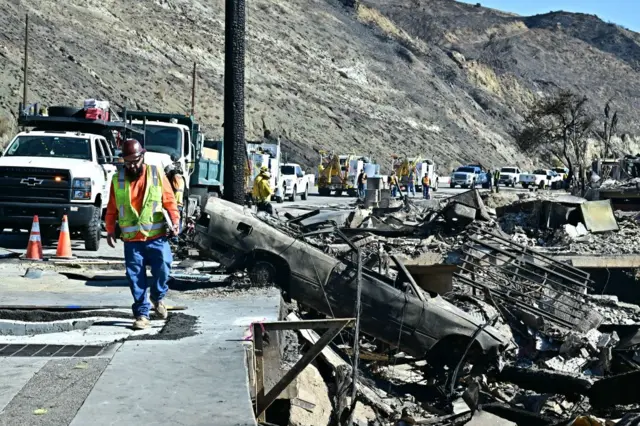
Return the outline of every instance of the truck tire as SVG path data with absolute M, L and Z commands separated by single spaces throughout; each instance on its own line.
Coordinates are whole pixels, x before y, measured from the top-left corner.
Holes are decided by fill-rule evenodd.
M 331 189 L 329 188 L 319 188 L 318 190 L 318 194 L 321 196 L 330 196 L 331 194 Z
M 342 194 L 342 190 L 336 190 L 334 194 L 336 197 L 340 197 Z
M 291 193 L 290 200 L 291 202 L 295 202 L 297 198 L 297 186 L 294 185 L 292 195 Z
M 101 232 L 101 208 L 94 206 L 93 209 L 93 216 L 90 223 L 84 227 L 83 231 L 85 246 L 85 250 L 90 251 L 96 251 L 100 248 Z
M 454 188 L 457 186 L 455 184 L 451 183 L 450 184 L 450 188 Z
M 524 183 L 523 181 L 522 185 L 523 189 L 528 189 L 529 184 L 528 183 Z
M 301 196 L 301 200 L 306 201 L 308 198 L 308 185 L 305 186 L 305 191 Z

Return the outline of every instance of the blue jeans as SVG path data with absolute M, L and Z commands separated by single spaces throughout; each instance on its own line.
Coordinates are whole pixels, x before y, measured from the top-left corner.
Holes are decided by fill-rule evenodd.
M 430 187 L 427 185 L 423 185 L 423 197 L 426 199 L 430 199 L 430 192 L 429 194 Z
M 411 193 L 412 193 L 415 198 L 416 193 L 415 186 L 415 184 L 411 182 L 408 185 L 408 194 Z
M 358 196 L 360 199 L 364 199 L 365 197 L 365 185 L 363 184 L 358 184 Z
M 141 242 L 124 242 L 126 274 L 134 301 L 132 308 L 134 317 L 149 317 L 150 304 L 147 298 L 147 289 L 149 288 L 151 301 L 158 302 L 164 298 L 168 289 L 168 281 L 170 277 L 170 270 L 173 259 L 167 237 L 161 237 L 153 240 Z M 147 264 L 151 269 L 152 277 L 148 283 L 146 272 Z

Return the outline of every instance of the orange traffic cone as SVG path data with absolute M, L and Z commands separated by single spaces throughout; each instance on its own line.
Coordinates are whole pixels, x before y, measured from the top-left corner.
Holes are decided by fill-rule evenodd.
M 56 253 L 56 257 L 61 258 L 73 258 L 72 252 L 71 245 L 70 235 L 68 222 L 67 215 L 63 215 L 62 224 L 60 231 L 59 239 Z
M 39 224 L 39 220 L 37 215 L 35 215 L 33 221 L 28 244 L 25 256 L 25 259 L 34 260 L 43 260 L 43 251 L 40 232 Z

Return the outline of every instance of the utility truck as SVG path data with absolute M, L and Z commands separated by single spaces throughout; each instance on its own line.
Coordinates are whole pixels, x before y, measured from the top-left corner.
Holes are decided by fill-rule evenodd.
M 409 174 L 412 169 L 415 170 L 414 183 L 416 191 L 422 191 L 422 179 L 426 174 L 429 178 L 431 183 L 431 188 L 434 192 L 438 190 L 439 182 L 439 175 L 436 173 L 435 164 L 433 160 L 420 157 L 414 157 L 412 158 L 406 158 L 402 160 L 393 162 L 393 168 L 396 172 L 401 190 L 405 190 L 408 188 L 409 180 Z
M 185 183 L 183 222 L 197 219 L 210 196 L 218 197 L 222 194 L 223 186 L 224 147 L 223 141 L 207 139 L 193 116 L 181 114 L 125 110 L 121 112 L 123 118 L 128 124 L 137 128 L 142 132 L 142 143 L 147 152 L 145 156 L 145 163 L 165 169 L 169 164 L 174 164 L 179 173 L 183 175 Z
M 112 176 L 116 173 L 115 157 L 118 141 L 131 136 L 140 138 L 141 132 L 115 117 L 103 116 L 99 119 L 85 118 L 92 112 L 82 108 L 59 106 L 50 106 L 47 116 L 38 114 L 39 108 L 35 104 L 18 110 L 18 124 L 26 129 L 14 136 L 0 157 L 0 230 L 8 228 L 30 230 L 35 215 L 38 215 L 41 231 L 45 238 L 55 238 L 63 217 L 67 215 L 72 238 L 84 240 L 86 250 L 97 251 L 100 245 L 102 219 L 107 206 L 111 189 Z

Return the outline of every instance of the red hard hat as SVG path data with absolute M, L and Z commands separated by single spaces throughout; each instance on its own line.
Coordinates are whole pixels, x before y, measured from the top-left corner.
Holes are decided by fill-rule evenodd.
M 137 156 L 145 153 L 146 151 L 142 146 L 138 140 L 130 138 L 124 142 L 122 150 L 122 157 Z

